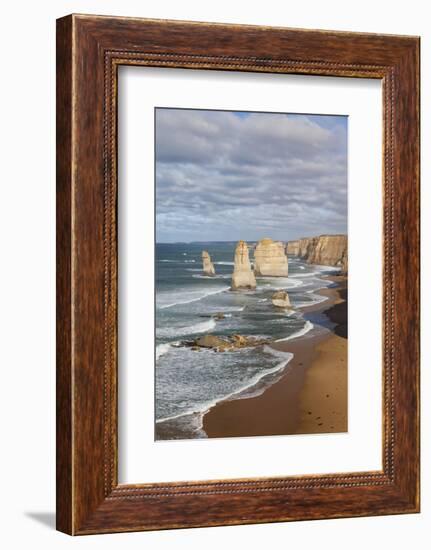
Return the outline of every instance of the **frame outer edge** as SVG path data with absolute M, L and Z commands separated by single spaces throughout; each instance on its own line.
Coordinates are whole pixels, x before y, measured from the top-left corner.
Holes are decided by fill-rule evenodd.
M 412 512 L 412 500 L 418 498 L 418 491 L 412 488 L 413 481 L 418 483 L 418 422 L 409 413 L 418 413 L 418 359 L 415 353 L 412 359 L 414 374 L 402 373 L 408 378 L 413 404 L 407 411 L 403 391 L 399 411 L 408 428 L 408 440 L 415 448 L 410 448 L 407 475 L 401 471 L 401 493 L 394 494 L 389 486 L 385 494 L 371 488 L 364 492 L 382 499 L 373 510 L 346 510 L 332 514 L 324 507 L 304 516 L 299 512 L 289 517 L 259 518 L 254 514 L 244 516 L 244 507 L 236 519 L 227 519 L 223 513 L 220 520 L 205 516 L 201 521 L 186 521 L 181 507 L 191 499 L 195 505 L 196 494 L 178 495 L 158 506 L 141 503 L 130 496 L 112 500 L 112 478 L 102 487 L 102 468 L 97 461 L 89 467 L 88 460 L 97 460 L 104 456 L 100 443 L 100 422 L 95 426 L 94 412 L 100 409 L 100 402 L 93 403 L 88 388 L 99 391 L 100 373 L 97 360 L 100 356 L 100 345 L 91 338 L 100 338 L 98 333 L 84 333 L 85 328 L 94 330 L 94 325 L 87 327 L 88 313 L 101 315 L 94 296 L 88 297 L 89 286 L 84 280 L 88 274 L 94 283 L 100 281 L 98 264 L 97 273 L 88 271 L 95 264 L 88 252 L 96 252 L 99 263 L 100 250 L 95 239 L 99 233 L 99 188 L 96 193 L 90 183 L 100 176 L 100 166 L 88 166 L 92 155 L 99 147 L 100 99 L 101 85 L 100 63 L 104 51 L 109 49 L 113 40 L 121 45 L 120 29 L 116 28 L 117 18 L 106 18 L 103 25 L 95 24 L 93 16 L 71 16 L 57 20 L 57 271 L 57 529 L 69 534 L 84 534 L 101 532 L 267 522 L 330 517 Z M 418 205 L 418 154 L 408 160 L 395 157 L 400 165 L 414 168 L 411 201 L 407 217 L 415 232 L 408 240 L 417 255 L 418 226 L 412 215 Z M 400 51 L 412 53 L 415 39 L 416 48 L 413 57 L 417 62 L 418 40 L 408 36 L 399 43 L 399 39 L 388 37 L 390 56 L 400 55 Z M 89 204 L 96 208 L 94 214 L 97 221 L 91 225 L 91 241 L 87 249 L 83 243 Z M 416 101 L 418 93 L 418 77 L 415 66 L 412 78 L 406 87 Z M 109 412 L 103 423 L 103 431 L 111 445 L 115 426 L 111 426 Z M 95 86 L 91 88 L 80 80 L 89 68 L 94 69 Z M 416 265 L 403 273 L 406 277 L 418 287 Z M 139 50 L 149 40 L 158 45 L 158 38 L 139 38 L 132 46 Z M 81 142 L 93 137 L 92 132 L 96 135 L 97 144 L 90 143 L 91 155 Z M 407 308 L 414 322 L 418 319 L 418 311 L 413 303 Z M 153 22 L 157 31 L 168 30 L 166 21 Z M 418 105 L 415 110 L 406 110 L 418 122 Z M 235 494 L 232 501 L 246 502 L 246 498 Z M 166 523 L 161 516 L 169 510 L 172 515 Z M 160 515 L 153 522 L 142 513 Z M 94 117 L 87 117 L 90 106 L 95 106 Z M 126 521 L 128 506 L 135 517 Z M 366 71 L 354 72 L 352 76 L 368 76 Z M 221 505 L 224 500 L 211 498 L 211 502 Z M 352 34 L 352 43 L 355 38 L 365 39 L 361 34 Z M 370 45 L 361 52 L 364 61 Z M 77 323 L 84 319 L 84 326 L 74 325 L 74 315 Z M 109 399 L 115 398 L 115 392 L 108 391 Z M 73 396 L 75 374 L 77 390 Z M 390 507 L 387 497 L 395 499 Z M 296 498 L 307 493 L 299 490 Z M 284 29 L 295 35 L 296 29 Z M 191 41 L 190 48 L 195 47 L 196 39 Z M 186 31 L 188 24 L 183 24 L 181 31 Z M 74 356 L 73 343 L 79 352 Z M 397 120 L 397 131 L 403 130 Z M 327 74 L 336 74 L 330 67 Z M 419 257 L 414 255 L 413 260 L 419 263 Z M 138 36 L 134 27 L 132 38 Z M 380 35 L 370 36 L 371 42 Z M 318 73 L 325 74 L 326 70 L 318 69 Z M 418 336 L 415 327 L 411 334 Z
M 395 228 L 398 233 L 395 239 L 397 264 L 396 269 L 399 275 L 396 279 L 395 293 L 396 311 L 403 311 L 401 315 L 396 316 L 395 324 L 404 345 L 395 347 L 394 353 L 399 357 L 398 361 L 405 364 L 406 368 L 397 370 L 399 388 L 396 403 L 396 419 L 400 450 L 397 467 L 398 477 L 397 482 L 412 512 L 420 512 L 420 307 L 420 116 L 420 38 L 414 38 L 408 53 L 401 59 L 397 69 L 397 97 L 395 118 L 396 142 L 395 153 L 398 160 L 397 189 L 399 197 L 395 204 L 396 212 Z
M 73 534 L 74 529 L 73 476 L 73 406 L 72 393 L 73 389 L 72 340 L 72 196 L 73 136 L 72 120 L 73 98 L 73 60 L 73 16 L 67 16 L 56 21 L 56 149 L 56 275 L 56 529 L 67 534 Z

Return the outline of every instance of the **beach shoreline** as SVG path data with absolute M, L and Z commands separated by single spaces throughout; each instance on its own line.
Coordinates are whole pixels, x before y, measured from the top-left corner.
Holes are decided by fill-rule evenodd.
M 324 302 L 302 309 L 305 318 L 311 317 L 314 324 L 324 317 L 323 330 L 314 330 L 300 337 L 291 340 L 275 342 L 270 345 L 276 350 L 293 353 L 293 357 L 287 364 L 276 381 L 257 396 L 243 397 L 221 401 L 203 415 L 203 430 L 209 438 L 239 437 L 320 433 L 338 433 L 347 431 L 347 277 L 339 275 L 329 275 L 325 277 L 335 285 L 318 291 L 327 298 Z

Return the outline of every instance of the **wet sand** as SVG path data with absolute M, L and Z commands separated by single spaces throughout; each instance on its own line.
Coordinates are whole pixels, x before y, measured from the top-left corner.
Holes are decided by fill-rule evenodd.
M 338 288 L 324 288 L 319 293 L 328 296 L 328 301 L 303 309 L 305 314 L 322 312 L 336 326 L 315 336 L 312 331 L 302 337 L 284 342 L 273 343 L 273 347 L 280 350 L 292 352 L 294 356 L 276 382 L 267 388 L 261 395 L 220 402 L 205 415 L 203 421 L 203 428 L 208 437 L 241 437 L 250 436 L 342 432 L 347 431 L 347 282 L 344 276 L 327 277 L 337 284 Z
M 300 394 L 299 413 L 299 420 L 294 433 L 330 433 L 347 431 L 347 340 L 341 336 L 333 335 L 318 344 L 315 349 L 315 357 L 305 376 L 305 382 Z

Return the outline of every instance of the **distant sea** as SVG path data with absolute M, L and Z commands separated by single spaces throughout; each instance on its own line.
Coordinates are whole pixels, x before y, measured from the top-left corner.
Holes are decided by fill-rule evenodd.
M 331 285 L 331 281 L 321 278 L 322 274 L 337 271 L 336 268 L 308 264 L 289 255 L 289 278 L 258 277 L 256 291 L 232 292 L 230 286 L 236 242 L 156 244 L 156 401 L 156 439 L 162 438 L 163 424 L 169 423 L 169 432 L 180 438 L 192 438 L 207 437 L 201 426 L 204 413 L 221 400 L 257 395 L 277 380 L 292 358 L 292 354 L 274 350 L 268 345 L 222 353 L 209 350 L 194 351 L 189 348 L 177 347 L 180 340 L 191 340 L 208 333 L 221 336 L 236 334 L 251 335 L 279 340 L 288 340 L 320 330 L 321 316 L 314 323 L 312 315 L 303 316 L 302 308 L 324 301 L 324 297 L 315 292 L 320 289 Z M 275 309 L 271 302 L 271 295 L 278 290 L 287 290 L 293 308 L 291 312 Z M 208 250 L 216 271 L 216 277 L 207 277 L 202 274 L 201 250 Z M 224 320 L 216 321 L 213 316 L 223 312 Z M 252 250 L 249 257 L 253 261 Z

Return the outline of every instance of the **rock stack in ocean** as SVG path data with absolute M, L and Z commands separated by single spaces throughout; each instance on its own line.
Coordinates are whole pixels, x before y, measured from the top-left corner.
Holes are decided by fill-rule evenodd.
M 202 250 L 203 271 L 204 275 L 209 276 L 213 276 L 215 275 L 215 271 L 214 266 L 211 260 L 210 256 L 208 252 L 204 250 L 203 252 Z
M 298 256 L 302 259 L 306 260 L 308 263 L 340 267 L 343 272 L 347 273 L 348 265 L 348 244 L 347 235 L 322 235 L 317 237 L 312 237 L 288 242 L 286 248 L 286 253 Z
M 254 252 L 255 265 L 254 268 L 256 276 L 288 277 L 288 262 L 283 243 L 275 241 L 269 238 L 264 238 L 258 242 Z
M 235 252 L 234 261 L 234 269 L 232 277 L 231 290 L 249 289 L 256 289 L 256 280 L 250 264 L 248 247 L 246 242 L 242 240 L 238 242 Z
M 282 290 L 275 292 L 272 296 L 272 303 L 275 307 L 284 308 L 291 308 L 291 305 L 289 297 L 287 292 Z

